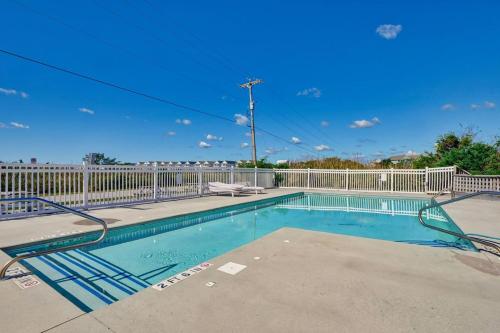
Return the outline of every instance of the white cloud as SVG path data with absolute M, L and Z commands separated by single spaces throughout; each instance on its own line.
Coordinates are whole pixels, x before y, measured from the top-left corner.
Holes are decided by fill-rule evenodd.
M 376 30 L 376 33 L 383 38 L 389 40 L 397 38 L 397 37 L 402 30 L 402 25 L 383 24 L 383 25 L 378 26 Z
M 15 122 L 11 122 L 10 125 L 11 125 L 15 128 L 24 129 L 28 129 L 31 128 L 27 125 L 21 123 Z
M 379 119 L 376 117 L 375 117 L 370 120 L 357 120 L 353 122 L 350 126 L 350 128 L 369 128 L 381 123 Z
M 176 119 L 176 123 L 178 124 L 182 124 L 183 125 L 188 126 L 192 124 L 192 121 L 189 119 Z
M 18 91 L 14 89 L 2 88 L 0 88 L 0 93 L 9 96 L 13 96 L 17 95 L 24 99 L 28 98 L 29 96 L 26 92 L 22 91 Z
M 0 128 L 7 128 L 7 125 L 1 122 L 0 123 Z
M 480 109 L 481 106 L 478 104 L 474 104 L 474 103 L 470 105 L 470 107 L 473 111 L 474 110 Z
M 222 141 L 223 139 L 223 137 L 219 137 L 215 135 L 209 134 L 207 134 L 206 139 L 210 141 Z
M 328 121 L 324 120 L 322 121 L 321 121 L 320 125 L 323 127 L 328 127 L 330 125 Z
M 237 125 L 244 126 L 248 124 L 249 120 L 250 119 L 246 116 L 241 114 L 235 114 L 234 117 Z
M 445 104 L 441 106 L 441 110 L 446 111 L 450 111 L 455 109 L 455 106 L 453 104 L 449 103 Z
M 175 136 L 176 134 L 176 132 L 174 131 L 168 131 L 167 134 L 169 136 Z
M 201 148 L 210 148 L 211 146 L 211 145 L 203 141 L 200 141 L 198 145 Z
M 324 151 L 328 151 L 332 149 L 327 145 L 323 144 L 321 144 L 319 145 L 314 147 L 315 150 L 319 152 Z
M 86 114 L 94 115 L 95 113 L 96 112 L 92 110 L 84 107 L 80 108 L 78 110 L 83 113 L 88 113 Z
M 246 132 L 245 135 L 247 137 L 251 137 L 251 132 Z
M 17 91 L 13 89 L 0 88 L 0 93 L 1 93 L 8 96 L 11 95 L 17 95 Z
M 292 143 L 295 144 L 300 144 L 302 141 L 297 137 L 292 137 L 291 140 Z
M 489 101 L 485 101 L 484 103 L 484 107 L 487 109 L 492 109 L 496 107 L 496 104 L 493 102 Z
M 411 156 L 409 157 L 414 156 L 420 155 L 418 153 L 412 150 L 410 150 L 406 152 L 405 155 L 406 156 Z
M 322 93 L 321 90 L 315 87 L 311 87 L 297 92 L 297 96 L 310 96 L 316 98 L 322 97 L 321 96 Z
M 265 150 L 265 152 L 267 155 L 271 155 L 276 154 L 283 151 L 285 149 L 281 148 L 276 148 L 270 147 Z
M 240 148 L 244 149 L 245 148 L 249 147 L 249 143 L 245 142 L 244 142 L 240 144 Z

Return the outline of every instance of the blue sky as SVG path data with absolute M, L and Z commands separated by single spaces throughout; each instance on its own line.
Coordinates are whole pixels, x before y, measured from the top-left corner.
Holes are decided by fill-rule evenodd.
M 419 152 L 432 149 L 436 136 L 450 130 L 460 132 L 462 126 L 473 126 L 480 130 L 479 139 L 490 142 L 500 130 L 500 1 L 420 1 L 410 4 L 400 1 L 258 1 L 247 3 L 233 1 L 164 2 L 156 0 L 84 1 L 69 2 L 16 0 L 1 1 L 0 24 L 2 31 L 1 48 L 231 119 L 237 114 L 246 115 L 248 106 L 247 91 L 237 86 L 249 77 L 263 79 L 264 83 L 255 88 L 257 126 L 285 140 L 257 131 L 258 155 L 275 159 L 296 159 L 312 156 L 362 157 L 368 160 L 410 151 Z M 248 127 L 186 111 L 76 78 L 0 54 L 0 160 L 6 161 L 36 157 L 42 162 L 79 162 L 86 152 L 101 152 L 124 161 L 165 160 L 250 159 Z

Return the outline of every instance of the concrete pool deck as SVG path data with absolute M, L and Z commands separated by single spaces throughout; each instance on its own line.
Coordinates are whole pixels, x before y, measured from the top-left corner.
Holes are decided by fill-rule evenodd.
M 156 331 L 187 332 L 203 330 L 208 332 L 283 331 L 367 331 L 408 331 L 412 330 L 463 331 L 479 330 L 490 332 L 500 325 L 500 318 L 497 314 L 500 303 L 500 259 L 480 253 L 466 252 L 284 228 L 261 239 L 212 260 L 214 266 L 162 292 L 149 288 L 102 309 L 86 314 L 61 295 L 44 283 L 32 288 L 21 290 L 11 281 L 0 281 L 0 293 L 3 303 L 0 314 L 6 332 L 38 332 L 47 330 L 57 332 L 114 332 Z M 135 206 L 91 211 L 92 216 L 120 219 L 110 226 L 116 226 L 143 222 L 148 220 L 246 202 L 301 191 L 287 190 L 269 190 L 268 194 L 247 196 L 239 198 L 222 197 L 208 197 Z M 0 247 L 37 240 L 41 237 L 60 237 L 62 233 L 82 232 L 99 228 L 92 226 L 72 224 L 80 219 L 61 214 L 41 217 L 0 222 Z M 476 212 L 472 226 L 494 224 L 492 218 L 500 216 L 499 201 L 480 204 L 482 210 L 488 210 L 487 218 Z M 234 277 L 218 271 L 217 267 L 230 261 L 248 265 L 246 269 Z M 455 212 L 444 207 L 459 226 L 468 221 L 468 215 L 460 213 L 460 203 L 455 203 Z M 4 252 L 0 252 L 0 262 L 8 259 Z M 204 286 L 209 281 L 217 282 L 214 287 Z
M 496 198 L 493 196 L 485 196 L 481 197 L 473 198 L 442 206 L 447 213 L 461 229 L 466 234 L 471 234 L 471 233 L 491 236 L 500 238 L 500 197 Z M 447 195 L 446 197 L 438 198 L 437 201 L 443 201 L 451 198 Z

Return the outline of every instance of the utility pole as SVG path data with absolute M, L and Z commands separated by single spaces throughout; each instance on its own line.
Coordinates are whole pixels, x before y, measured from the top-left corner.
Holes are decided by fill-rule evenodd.
M 255 166 L 257 165 L 256 144 L 255 136 L 254 115 L 254 103 L 252 91 L 252 87 L 255 85 L 262 83 L 263 81 L 259 79 L 257 79 L 240 85 L 240 87 L 249 89 L 249 104 L 250 116 L 251 128 L 252 150 L 252 157 L 254 165 Z

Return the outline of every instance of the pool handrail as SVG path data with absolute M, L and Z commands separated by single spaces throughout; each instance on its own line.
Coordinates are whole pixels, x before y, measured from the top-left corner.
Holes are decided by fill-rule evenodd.
M 425 223 L 422 215 L 424 211 L 433 208 L 440 207 L 444 205 L 467 199 L 481 195 L 493 195 L 500 196 L 500 191 L 479 191 L 467 194 L 447 200 L 439 202 L 435 201 L 435 202 L 420 209 L 418 213 L 418 217 L 419 221 L 423 226 L 445 233 L 452 235 L 459 238 L 469 240 L 469 241 L 479 243 L 492 248 L 496 250 L 497 253 L 492 253 L 500 256 L 500 245 L 496 242 L 487 240 L 448 230 L 441 228 Z M 433 197 L 431 200 L 435 199 Z
M 29 253 L 17 256 L 7 262 L 0 271 L 0 279 L 4 279 L 8 269 L 10 266 L 19 261 L 25 259 L 57 252 L 67 251 L 87 246 L 96 244 L 102 241 L 105 237 L 107 235 L 108 229 L 107 223 L 103 220 L 85 213 L 39 197 L 21 197 L 17 198 L 6 198 L 0 199 L 0 204 L 6 202 L 40 202 L 66 212 L 85 218 L 101 225 L 103 229 L 101 234 L 97 239 L 90 241 L 41 251 Z

